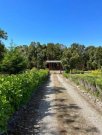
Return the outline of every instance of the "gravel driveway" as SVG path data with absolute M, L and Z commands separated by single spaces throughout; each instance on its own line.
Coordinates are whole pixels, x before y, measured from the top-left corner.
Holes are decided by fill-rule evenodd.
M 102 135 L 102 113 L 97 110 L 88 100 L 81 95 L 80 92 L 77 87 L 74 86 L 61 75 L 59 74 L 54 74 L 52 73 L 48 82 L 38 90 L 38 91 L 32 98 L 25 110 L 22 111 L 22 113 L 21 117 L 16 123 L 14 127 L 15 129 L 12 134 L 13 135 Z

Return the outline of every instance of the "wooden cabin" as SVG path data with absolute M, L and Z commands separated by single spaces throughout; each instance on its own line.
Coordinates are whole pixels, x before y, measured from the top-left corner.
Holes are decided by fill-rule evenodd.
M 61 71 L 63 68 L 62 69 L 62 64 L 60 60 L 47 60 L 46 63 L 46 67 L 50 70 L 56 70 L 59 71 L 57 70 Z

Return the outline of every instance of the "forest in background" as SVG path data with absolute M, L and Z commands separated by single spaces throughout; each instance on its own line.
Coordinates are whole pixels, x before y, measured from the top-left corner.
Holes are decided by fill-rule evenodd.
M 14 46 L 12 42 L 12 46 L 9 48 L 8 48 L 3 44 L 2 39 L 8 40 L 7 39 L 7 34 L 4 30 L 0 29 L 0 72 L 3 73 L 14 74 L 19 73 L 27 69 L 31 69 L 34 67 L 40 69 L 46 68 L 46 60 L 60 60 L 62 61 L 63 69 L 70 70 L 76 69 L 79 70 L 90 70 L 101 69 L 102 63 L 102 46 L 98 46 L 96 47 L 93 45 L 91 45 L 87 47 L 78 43 L 74 43 L 69 46 L 66 46 L 62 44 L 58 43 L 54 44 L 56 43 L 41 44 L 40 42 L 31 42 L 30 45 L 24 45 Z

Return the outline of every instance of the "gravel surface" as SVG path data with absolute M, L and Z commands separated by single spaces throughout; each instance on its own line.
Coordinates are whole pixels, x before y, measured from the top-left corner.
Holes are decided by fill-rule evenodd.
M 51 73 L 51 75 L 48 81 L 48 82 L 38 89 L 38 91 L 34 94 L 29 102 L 26 107 L 19 112 L 18 111 L 19 119 L 14 120 L 12 125 L 13 129 L 14 129 L 12 133 L 9 133 L 9 135 L 102 135 L 102 119 L 101 110 L 100 112 L 85 98 L 83 97 L 87 95 L 82 96 L 81 93 L 78 88 L 74 86 L 68 81 L 59 74 L 55 74 Z
M 93 103 L 92 105 L 92 102 L 91 103 L 87 100 L 85 99 L 87 98 L 83 98 L 85 97 L 81 95 L 81 92 L 79 92 L 78 88 L 74 86 L 71 84 L 70 85 L 70 81 L 68 81 L 64 78 L 61 76 L 57 75 L 58 79 L 63 86 L 65 89 L 66 87 L 67 92 L 71 97 L 77 104 L 81 109 L 81 114 L 86 121 L 89 125 L 93 125 L 95 127 L 91 128 L 94 129 L 97 133 L 98 135 L 102 135 L 102 110 L 100 113 L 100 110 L 97 110 L 97 105 L 95 108 L 94 104 L 93 106 L 94 102 Z

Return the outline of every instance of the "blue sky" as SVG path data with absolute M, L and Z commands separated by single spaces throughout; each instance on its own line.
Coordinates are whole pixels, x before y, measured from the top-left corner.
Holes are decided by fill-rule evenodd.
M 16 45 L 23 44 L 30 44 L 31 41 L 38 41 L 42 43 L 46 43 L 51 42 L 58 43 L 56 42 L 62 43 L 66 45 L 70 45 L 71 43 L 75 42 L 86 45 L 102 45 L 102 0 L 0 0 L 0 28 L 4 29 L 8 34 L 8 40 L 4 43 L 8 46 L 10 43 L 12 39 Z

